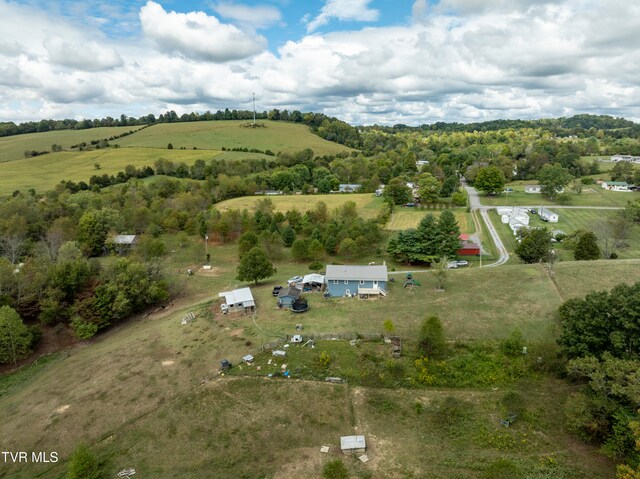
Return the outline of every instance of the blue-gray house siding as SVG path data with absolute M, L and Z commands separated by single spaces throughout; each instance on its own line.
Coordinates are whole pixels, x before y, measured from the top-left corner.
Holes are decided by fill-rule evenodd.
M 387 281 L 379 281 L 375 282 L 371 280 L 327 280 L 327 284 L 326 289 L 332 297 L 339 297 L 346 296 L 347 292 L 352 295 L 356 295 L 358 292 L 358 288 L 372 288 L 377 287 L 385 291 L 387 290 Z

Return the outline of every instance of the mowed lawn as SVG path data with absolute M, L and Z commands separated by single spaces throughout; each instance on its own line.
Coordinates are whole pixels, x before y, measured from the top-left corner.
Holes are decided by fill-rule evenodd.
M 24 153 L 25 150 L 46 151 L 51 151 L 52 144 L 62 145 L 63 148 L 67 149 L 76 144 L 83 142 L 89 143 L 93 140 L 107 139 L 127 132 L 139 130 L 142 126 L 129 126 L 125 127 L 103 127 L 80 130 L 65 130 L 33 133 L 3 137 L 0 138 L 0 162 L 16 160 L 25 158 Z M 116 139 L 110 143 L 118 143 L 123 139 Z
M 565 192 L 570 198 L 569 206 L 595 206 L 622 207 L 626 206 L 627 202 L 640 196 L 636 193 L 632 192 L 617 192 L 605 190 L 598 185 L 584 185 L 581 194 L 577 195 L 574 191 L 569 188 L 565 188 Z M 480 197 L 481 205 L 490 206 L 553 206 L 558 204 L 546 198 L 539 194 L 530 194 L 524 192 L 524 186 L 523 182 L 518 182 L 507 185 L 515 191 L 494 196 L 482 195 Z
M 434 210 L 415 208 L 406 208 L 397 206 L 385 228 L 389 230 L 403 230 L 411 228 L 416 228 L 424 216 L 430 213 L 438 218 L 443 210 Z M 475 227 L 471 217 L 471 213 L 467 213 L 465 208 L 457 208 L 453 210 L 457 220 L 461 232 L 470 234 L 475 232 Z
M 284 213 L 289 210 L 297 210 L 302 213 L 314 209 L 319 202 L 324 202 L 330 212 L 336 208 L 341 206 L 347 202 L 354 202 L 359 215 L 366 219 L 375 218 L 379 212 L 382 203 L 382 198 L 378 198 L 369 193 L 362 194 L 354 193 L 344 194 L 306 195 L 287 195 L 265 196 L 258 195 L 254 196 L 236 198 L 228 200 L 215 204 L 215 208 L 221 212 L 234 209 L 240 210 L 247 209 L 251 211 L 255 209 L 257 203 L 262 200 L 267 199 L 271 200 L 274 206 L 275 210 Z
M 282 122 L 276 122 L 261 120 L 260 123 L 267 126 L 258 128 L 246 128 L 247 121 L 210 121 L 179 123 L 167 123 L 154 125 L 136 134 L 122 139 L 117 142 L 122 146 L 139 146 L 159 148 L 167 148 L 168 143 L 172 143 L 173 147 L 191 149 L 195 147 L 202 149 L 209 149 L 220 150 L 223 146 L 229 149 L 237 147 L 262 150 L 270 150 L 276 154 L 281 151 L 291 153 L 308 148 L 312 149 L 315 155 L 328 155 L 351 150 L 345 146 L 325 140 L 312 133 L 306 125 Z
M 40 194 L 52 188 L 62 180 L 81 181 L 88 183 L 92 175 L 115 174 L 119 171 L 123 171 L 127 165 L 133 165 L 137 167 L 152 166 L 157 159 L 162 158 L 191 165 L 198 159 L 209 160 L 217 156 L 221 152 L 194 150 L 161 150 L 150 148 L 107 148 L 95 150 L 78 152 L 60 152 L 8 162 L 0 163 L 0 195 L 8 194 L 16 190 L 26 190 L 33 187 Z M 100 163 L 100 170 L 95 169 L 95 163 Z

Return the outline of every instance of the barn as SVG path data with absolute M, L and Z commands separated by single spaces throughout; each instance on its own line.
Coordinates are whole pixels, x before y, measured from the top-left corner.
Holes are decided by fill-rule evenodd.
M 479 256 L 481 250 L 480 245 L 472 242 L 462 243 L 461 248 L 457 251 L 457 255 L 462 256 Z

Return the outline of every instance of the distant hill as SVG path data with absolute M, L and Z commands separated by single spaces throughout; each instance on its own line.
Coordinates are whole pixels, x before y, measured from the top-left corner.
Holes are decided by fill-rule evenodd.
M 212 149 L 217 150 L 239 148 L 257 149 L 263 151 L 269 150 L 276 154 L 280 152 L 292 153 L 307 148 L 312 149 L 315 155 L 334 155 L 351 149 L 339 144 L 325 140 L 312 133 L 307 125 L 280 121 L 260 120 L 257 123 L 265 127 L 246 127 L 247 121 L 229 120 L 225 121 L 205 121 L 156 124 L 125 138 L 120 139 L 117 143 L 124 147 L 128 146 L 161 148 L 166 149 L 170 142 L 174 149 L 185 148 Z

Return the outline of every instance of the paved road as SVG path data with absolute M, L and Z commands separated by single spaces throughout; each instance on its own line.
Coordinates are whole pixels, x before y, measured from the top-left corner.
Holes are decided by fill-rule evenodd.
M 509 255 L 499 235 L 495 229 L 486 211 L 493 208 L 483 207 L 480 201 L 479 195 L 476 189 L 467 185 L 465 180 L 463 178 L 462 184 L 468 194 L 470 206 L 473 214 L 477 230 L 480 231 L 480 226 L 475 217 L 476 211 L 479 211 L 485 223 L 500 256 L 496 262 L 485 265 L 482 267 L 495 267 L 503 264 L 507 262 L 509 258 Z

